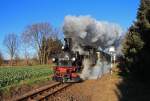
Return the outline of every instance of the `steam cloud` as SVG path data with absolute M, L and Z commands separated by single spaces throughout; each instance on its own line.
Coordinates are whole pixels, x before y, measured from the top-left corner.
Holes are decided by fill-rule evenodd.
M 64 22 L 63 29 L 65 37 L 68 38 L 66 37 L 72 38 L 73 47 L 72 48 L 73 51 L 79 51 L 80 54 L 86 54 L 86 50 L 85 52 L 81 47 L 86 45 L 96 47 L 94 48 L 100 49 L 104 51 L 104 50 L 106 51 L 109 47 L 113 45 L 114 46 L 116 45 L 119 39 L 122 32 L 122 28 L 118 25 L 113 23 L 111 23 L 104 21 L 98 21 L 95 19 L 89 16 L 66 16 L 64 20 Z M 85 79 L 89 78 L 90 75 L 95 75 L 104 74 L 101 72 L 108 72 L 109 68 L 108 70 L 107 68 L 109 67 L 108 64 L 105 63 L 100 63 L 99 59 L 97 63 L 95 66 L 95 70 L 93 69 L 91 69 L 90 60 L 86 59 L 83 62 L 84 69 L 83 70 L 81 76 Z M 99 66 L 104 67 L 106 68 L 104 68 L 99 68 Z M 105 64 L 105 66 L 101 66 L 104 65 Z
M 98 21 L 95 19 L 89 16 L 66 16 L 64 22 L 63 29 L 65 37 L 71 37 L 73 41 L 74 47 L 73 45 L 73 50 L 74 50 L 78 49 L 80 45 L 88 45 L 93 46 L 97 48 L 102 48 L 100 49 L 104 50 L 110 47 L 111 46 L 116 44 L 119 38 L 121 33 L 122 33 L 122 30 L 120 26 L 116 24 L 107 22 L 105 21 Z

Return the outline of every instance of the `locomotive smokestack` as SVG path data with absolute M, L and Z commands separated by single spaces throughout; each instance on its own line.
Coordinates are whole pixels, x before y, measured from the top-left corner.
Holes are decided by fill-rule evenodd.
M 70 51 L 71 51 L 72 47 L 72 39 L 70 38 L 64 38 L 65 44 L 64 49 Z

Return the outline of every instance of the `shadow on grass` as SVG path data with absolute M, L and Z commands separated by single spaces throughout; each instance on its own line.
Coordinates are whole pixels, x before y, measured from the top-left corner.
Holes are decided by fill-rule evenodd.
M 115 91 L 116 95 L 117 94 L 119 101 L 150 101 L 150 84 L 142 82 L 134 78 L 129 74 L 128 73 L 120 72 L 119 75 L 123 78 L 122 81 L 117 84 L 116 85 L 118 89 L 116 90 Z

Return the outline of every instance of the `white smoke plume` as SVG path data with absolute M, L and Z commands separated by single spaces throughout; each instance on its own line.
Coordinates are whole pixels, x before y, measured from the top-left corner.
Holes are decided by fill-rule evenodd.
M 98 47 L 104 50 L 108 48 L 112 45 L 115 45 L 119 38 L 122 32 L 122 28 L 118 25 L 113 23 L 111 23 L 104 21 L 98 21 L 95 19 L 89 16 L 66 16 L 64 20 L 63 30 L 64 32 L 65 37 L 71 37 L 73 40 L 74 45 L 73 47 L 74 51 L 76 48 L 78 51 L 78 46 L 83 45 L 87 45 L 94 46 L 98 48 Z
M 83 65 L 85 68 L 83 70 L 81 75 L 80 76 L 81 78 L 85 80 L 85 79 L 89 79 L 89 77 L 91 74 L 92 73 L 91 68 L 91 64 L 92 64 L 90 60 L 91 59 L 85 58 L 83 61 Z
M 89 16 L 70 16 L 70 15 L 65 17 L 64 22 L 63 28 L 64 34 L 66 38 L 72 38 L 72 44 L 73 42 L 72 50 L 75 51 L 79 51 L 80 54 L 86 54 L 86 51 L 83 50 L 82 46 L 92 46 L 98 49 L 98 48 L 104 50 L 108 50 L 109 47 L 113 45 L 114 47 L 118 43 L 121 33 L 123 32 L 121 27 L 117 24 L 113 23 L 110 23 L 106 21 L 98 21 L 95 19 Z M 91 67 L 90 59 L 85 59 L 83 62 L 84 69 L 83 70 L 81 76 L 83 79 L 87 79 L 90 78 L 91 75 L 95 75 L 93 76 L 95 79 L 95 76 L 105 74 L 102 72 L 108 72 L 109 69 L 108 69 L 110 65 L 107 65 L 107 63 L 100 63 L 99 59 L 97 63 L 94 67 Z M 103 68 L 98 68 L 101 66 Z M 96 69 L 93 69 L 94 68 Z M 95 72 L 96 71 L 98 72 Z

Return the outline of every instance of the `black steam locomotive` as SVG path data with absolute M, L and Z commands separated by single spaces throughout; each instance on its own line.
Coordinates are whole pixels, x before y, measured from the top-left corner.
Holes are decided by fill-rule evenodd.
M 54 72 L 53 79 L 54 80 L 60 82 L 80 82 L 81 80 L 80 76 L 79 75 L 80 71 L 81 73 L 82 68 L 82 64 L 83 56 L 78 54 L 80 53 L 78 52 L 76 52 L 72 51 L 72 42 L 71 38 L 66 38 L 64 39 L 65 43 L 63 47 L 62 45 L 62 52 L 56 56 L 52 59 L 55 64 L 56 62 L 56 66 L 53 67 Z

